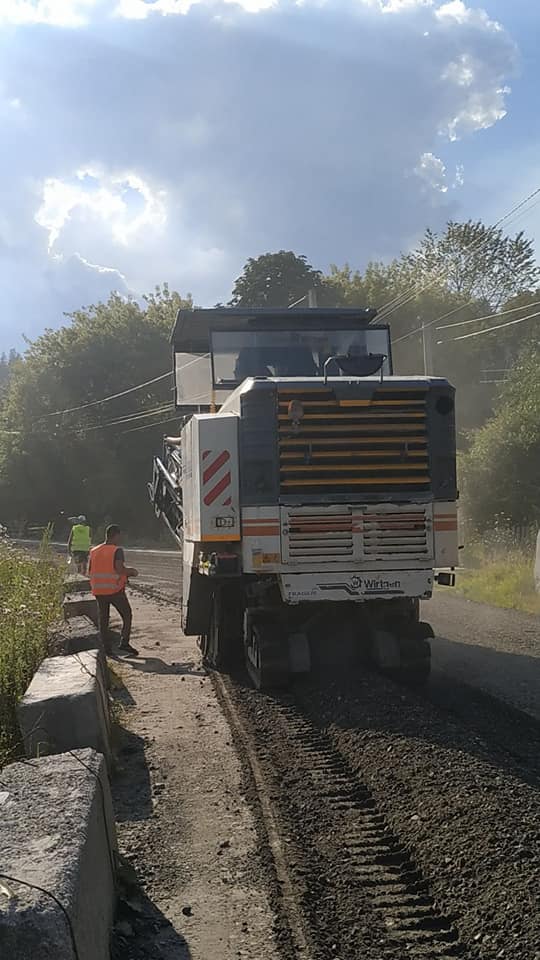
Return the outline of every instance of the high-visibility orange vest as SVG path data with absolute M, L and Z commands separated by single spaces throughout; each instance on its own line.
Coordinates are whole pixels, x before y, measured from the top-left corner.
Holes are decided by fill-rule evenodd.
M 114 567 L 114 559 L 118 547 L 113 544 L 104 543 L 90 550 L 90 562 L 89 569 L 90 587 L 94 596 L 112 595 L 121 591 L 125 586 L 128 579 L 125 575 L 117 573 Z

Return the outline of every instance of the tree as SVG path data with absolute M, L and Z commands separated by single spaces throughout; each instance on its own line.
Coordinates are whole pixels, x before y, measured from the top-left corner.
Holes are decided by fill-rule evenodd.
M 242 274 L 235 282 L 229 306 L 242 307 L 287 307 L 308 294 L 309 290 L 315 290 L 321 303 L 327 301 L 327 293 L 321 271 L 314 269 L 307 261 L 306 256 L 297 256 L 291 251 L 282 250 L 277 253 L 267 253 L 255 259 L 251 258 L 246 263 Z
M 464 223 L 449 220 L 445 233 L 440 236 L 429 229 L 425 233 L 418 249 L 401 259 L 405 276 L 408 271 L 413 282 L 420 285 L 440 286 L 466 299 L 485 300 L 496 310 L 505 301 L 518 294 L 535 287 L 540 279 L 540 271 L 535 260 L 533 245 L 521 231 L 514 237 L 505 236 L 501 228 L 487 226 L 480 221 L 470 220 Z
M 540 520 L 540 419 L 538 415 L 540 399 L 540 352 L 537 348 L 524 356 L 514 368 L 500 395 L 494 416 L 474 435 L 470 449 L 464 458 L 463 468 L 467 509 L 480 528 L 490 527 L 498 516 L 507 524 L 518 524 Z
M 498 384 L 491 383 L 501 375 L 488 372 L 509 369 L 535 334 L 535 319 L 501 329 L 491 334 L 457 339 L 460 335 L 478 332 L 505 322 L 507 309 L 523 308 L 507 318 L 518 320 L 537 309 L 532 306 L 540 297 L 535 288 L 539 275 L 530 241 L 521 234 L 514 238 L 504 236 L 501 230 L 470 221 L 466 223 L 450 222 L 441 238 L 428 229 L 417 249 L 388 263 L 370 262 L 363 273 L 351 270 L 348 263 L 341 269 L 333 265 L 325 281 L 339 306 L 375 306 L 379 311 L 379 318 L 391 325 L 395 371 L 404 374 L 423 373 L 422 324 L 427 324 L 426 336 L 431 340 L 432 374 L 446 376 L 457 389 L 457 416 L 461 444 L 466 446 L 468 433 L 482 425 L 493 412 L 493 404 L 498 394 Z M 496 309 L 502 312 L 501 320 L 490 316 Z M 479 316 L 488 318 L 473 324 Z
M 20 359 L 19 355 L 16 350 L 12 349 L 7 356 L 4 352 L 0 357 L 0 398 L 7 387 L 16 362 Z
M 82 512 L 86 513 L 94 526 L 102 524 L 106 518 L 115 518 L 131 535 L 158 530 L 146 497 L 146 482 L 150 477 L 151 459 L 165 430 L 162 422 L 175 417 L 172 402 L 172 377 L 167 376 L 144 388 L 102 404 L 93 402 L 114 395 L 170 371 L 169 333 L 178 307 L 191 308 L 191 299 L 183 300 L 178 294 L 159 287 L 145 299 L 143 307 L 114 293 L 107 302 L 81 309 L 68 317 L 69 323 L 58 330 L 49 330 L 30 345 L 24 357 L 16 363 L 2 408 L 2 432 L 0 436 L 0 516 L 43 523 Z

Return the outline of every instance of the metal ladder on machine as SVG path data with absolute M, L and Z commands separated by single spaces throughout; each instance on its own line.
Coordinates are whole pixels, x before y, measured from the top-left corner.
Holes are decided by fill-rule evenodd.
M 153 463 L 153 475 L 152 480 L 148 485 L 149 498 L 153 505 L 155 514 L 158 519 L 163 519 L 180 547 L 183 543 L 183 531 L 182 480 L 182 464 L 179 446 L 165 439 L 162 458 L 155 457 Z

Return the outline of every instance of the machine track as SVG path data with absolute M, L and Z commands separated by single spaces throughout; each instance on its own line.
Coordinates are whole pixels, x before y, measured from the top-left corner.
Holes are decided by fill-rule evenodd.
M 453 678 L 438 676 L 420 693 L 369 671 L 342 672 L 327 670 L 269 695 L 253 689 L 243 670 L 231 676 L 211 672 L 246 771 L 246 786 L 260 830 L 261 850 L 274 875 L 273 899 L 284 960 L 447 960 L 540 960 L 540 913 L 537 908 L 540 849 L 538 826 L 540 811 L 540 727 L 536 720 Z
M 386 930 L 387 946 L 407 951 L 407 956 L 445 959 L 463 955 L 463 948 L 451 919 L 439 910 L 430 894 L 429 883 L 387 821 L 371 790 L 354 772 L 327 735 L 315 729 L 295 706 L 281 707 L 282 717 L 295 741 L 298 754 L 303 756 L 311 772 L 311 788 L 331 812 L 342 846 L 342 870 L 349 878 L 352 893 L 356 886 L 366 893 L 379 922 Z
M 477 926 L 476 904 L 465 901 L 451 885 L 453 879 L 433 874 L 420 837 L 417 849 L 411 841 L 411 826 L 425 817 L 420 801 L 404 788 L 401 805 L 386 796 L 370 775 L 364 776 L 355 759 L 359 752 L 358 735 L 325 725 L 324 714 L 332 697 L 345 714 L 348 708 L 347 686 L 323 691 L 319 702 L 315 683 L 301 684 L 290 693 L 273 697 L 248 690 L 241 679 L 218 678 L 217 685 L 226 687 L 230 708 L 242 718 L 243 729 L 248 731 L 248 744 L 242 743 L 242 751 L 256 757 L 266 795 L 270 796 L 290 875 L 289 889 L 295 890 L 313 960 L 361 958 L 365 960 L 446 960 L 461 957 L 471 960 L 509 956 L 536 959 L 534 949 L 524 934 L 523 952 L 515 948 L 512 930 L 492 932 L 500 922 L 503 927 L 508 916 L 495 916 L 498 905 L 486 890 L 489 907 L 486 927 Z M 395 687 L 395 699 L 401 703 L 406 728 L 408 714 L 424 710 L 423 700 Z M 470 862 L 457 869 L 467 876 L 474 874 L 476 858 L 483 858 L 483 850 L 470 847 Z M 522 896 L 528 898 L 535 884 L 533 865 L 525 864 L 531 887 L 524 876 Z M 398 761 L 390 748 L 380 754 L 380 766 L 391 769 Z M 493 828 L 491 811 L 487 811 L 485 829 L 487 837 Z M 501 906 L 509 911 L 524 909 L 522 903 Z M 383 680 L 378 693 L 389 691 L 393 685 Z M 453 813 L 449 806 L 446 825 L 451 830 Z M 501 946 L 507 936 L 513 951 Z M 524 832 L 532 828 L 533 818 L 524 825 Z M 448 804 L 445 795 L 440 795 L 440 806 Z M 441 833 L 440 844 L 443 849 L 447 838 Z M 432 705 L 424 703 L 428 716 Z M 459 824 L 458 829 L 466 833 L 467 827 Z M 371 678 L 376 689 L 379 678 Z M 504 755 L 511 762 L 505 744 Z

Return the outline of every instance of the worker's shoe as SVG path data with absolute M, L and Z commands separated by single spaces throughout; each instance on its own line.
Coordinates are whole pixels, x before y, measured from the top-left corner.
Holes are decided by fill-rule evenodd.
M 139 654 L 138 650 L 129 644 L 125 642 L 121 642 L 119 646 L 119 652 L 126 656 L 137 657 Z

